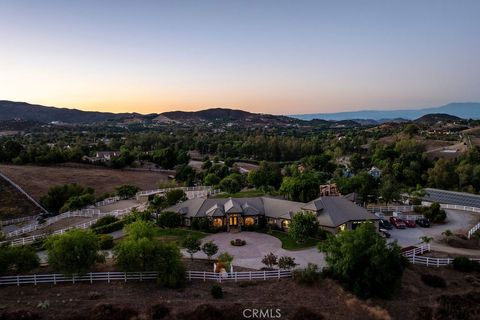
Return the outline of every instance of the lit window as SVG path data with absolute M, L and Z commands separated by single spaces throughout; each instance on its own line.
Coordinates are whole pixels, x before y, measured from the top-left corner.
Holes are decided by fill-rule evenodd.
M 288 220 L 283 220 L 282 223 L 282 228 L 284 229 L 288 229 L 289 227 L 290 221 Z
M 255 220 L 251 217 L 246 217 L 244 221 L 245 221 L 245 225 L 249 226 L 254 224 L 255 222 Z
M 221 227 L 223 224 L 222 218 L 215 218 L 213 224 L 214 227 Z

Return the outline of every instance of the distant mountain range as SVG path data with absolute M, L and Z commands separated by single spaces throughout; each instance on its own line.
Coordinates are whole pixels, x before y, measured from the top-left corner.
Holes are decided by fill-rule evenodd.
M 391 121 L 393 119 L 400 119 L 413 120 L 428 114 L 432 114 L 436 113 L 443 114 L 447 114 L 466 119 L 480 119 L 480 103 L 451 103 L 443 106 L 423 109 L 389 110 L 368 110 L 348 112 L 330 113 L 305 114 L 291 115 L 291 117 L 304 120 L 319 119 L 336 121 L 341 120 L 362 119 L 364 120 L 369 119 L 381 122 Z
M 375 125 L 385 122 L 403 122 L 413 120 L 428 114 L 432 114 L 429 119 L 437 119 L 441 121 L 454 121 L 459 118 L 480 118 L 480 103 L 454 103 L 441 107 L 418 110 L 372 111 L 347 112 L 331 114 L 316 114 L 289 116 L 252 113 L 247 111 L 224 108 L 215 108 L 192 112 L 176 111 L 144 115 L 137 113 L 117 113 L 85 111 L 74 109 L 50 107 L 19 102 L 5 101 L 0 101 L 0 121 L 20 120 L 28 122 L 43 123 L 55 122 L 73 124 L 90 124 L 108 122 L 122 122 L 126 124 L 142 123 L 188 125 L 214 125 L 255 127 L 276 126 L 295 126 L 323 128 L 328 127 L 349 127 L 363 125 Z

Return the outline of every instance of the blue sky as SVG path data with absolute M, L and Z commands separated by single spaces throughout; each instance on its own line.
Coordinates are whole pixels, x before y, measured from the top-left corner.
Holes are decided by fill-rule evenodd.
M 16 1 L 0 1 L 0 38 L 2 45 L 0 52 L 0 99 L 4 99 L 93 110 L 114 111 L 160 112 L 170 110 L 196 110 L 211 107 L 232 107 L 257 112 L 284 114 L 344 111 L 362 109 L 388 109 L 436 106 L 455 101 L 480 101 L 480 1 L 212 1 Z

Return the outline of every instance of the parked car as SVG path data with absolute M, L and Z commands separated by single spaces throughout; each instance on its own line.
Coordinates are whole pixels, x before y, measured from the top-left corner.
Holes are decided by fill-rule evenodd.
M 428 219 L 424 218 L 421 218 L 416 220 L 416 224 L 420 226 L 421 227 L 428 228 L 430 227 L 430 223 Z
M 400 229 L 404 229 L 406 228 L 406 224 L 400 219 L 396 217 L 391 217 L 390 220 L 391 223 L 395 228 Z
M 387 220 L 385 219 L 381 219 L 383 220 L 380 220 L 379 224 L 380 228 L 384 229 L 389 230 L 393 229 L 393 225 Z
M 391 235 L 386 229 L 380 228 L 380 235 L 385 238 L 390 238 L 391 236 Z
M 403 220 L 403 221 L 408 228 L 415 228 L 416 226 L 416 224 L 414 220 Z

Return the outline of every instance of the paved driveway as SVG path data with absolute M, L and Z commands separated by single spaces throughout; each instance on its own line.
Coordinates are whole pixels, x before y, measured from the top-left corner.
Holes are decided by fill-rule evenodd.
M 289 256 L 295 258 L 296 263 L 301 267 L 306 266 L 309 262 L 314 263 L 321 267 L 325 266 L 323 254 L 319 252 L 315 247 L 303 250 L 295 251 L 288 251 L 281 248 L 281 240 L 267 234 L 252 232 L 229 233 L 225 232 L 211 235 L 202 240 L 202 244 L 209 241 L 213 241 L 219 248 L 218 253 L 214 257 L 223 252 L 227 252 L 234 256 L 233 264 L 239 266 L 256 269 L 265 267 L 260 260 L 267 254 L 272 252 L 279 257 L 284 256 Z M 246 245 L 238 247 L 230 245 L 230 241 L 238 238 L 246 241 Z M 207 258 L 203 252 L 198 252 L 193 256 L 197 258 Z M 189 258 L 189 254 L 184 250 L 181 251 Z
M 421 244 L 420 237 L 423 236 L 428 236 L 434 238 L 434 241 L 431 245 L 432 249 L 439 251 L 451 252 L 458 251 L 460 249 L 455 249 L 446 245 L 442 242 L 443 237 L 442 234 L 446 229 L 450 230 L 454 233 L 465 233 L 479 221 L 479 215 L 470 212 L 455 210 L 446 210 L 447 216 L 446 222 L 443 224 L 435 224 L 428 228 L 422 228 L 418 226 L 416 228 L 396 229 L 390 230 L 391 236 L 390 241 L 396 240 L 400 246 L 409 246 Z M 476 251 L 478 256 L 478 250 L 474 250 Z

